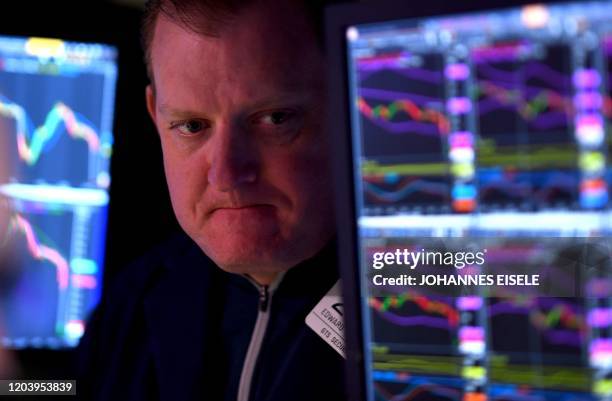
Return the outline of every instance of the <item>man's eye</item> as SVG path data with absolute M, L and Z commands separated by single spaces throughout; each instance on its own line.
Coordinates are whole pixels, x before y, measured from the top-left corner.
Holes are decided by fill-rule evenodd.
M 263 112 L 255 116 L 252 122 L 254 131 L 264 140 L 279 144 L 290 142 L 298 135 L 302 128 L 303 124 L 303 116 L 298 110 L 280 109 L 276 110 Z
M 206 123 L 200 120 L 192 119 L 193 120 L 188 120 L 180 122 L 172 123 L 170 127 L 172 129 L 176 129 L 183 135 L 188 136 L 192 136 L 199 133 L 208 127 Z
M 280 125 L 289 121 L 293 116 L 292 112 L 284 111 L 276 111 L 263 116 L 262 121 L 263 123 L 275 125 Z
M 287 110 L 280 110 L 278 111 L 274 111 L 270 113 L 264 115 L 259 118 L 259 122 L 263 124 L 278 125 L 286 124 L 292 120 L 295 116 L 294 112 Z

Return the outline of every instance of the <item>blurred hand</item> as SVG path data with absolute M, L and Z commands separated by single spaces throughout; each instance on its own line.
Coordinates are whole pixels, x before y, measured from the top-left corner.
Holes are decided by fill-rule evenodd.
M 0 186 L 8 181 L 9 174 L 7 162 L 9 159 L 9 150 L 7 144 L 7 139 L 8 135 L 5 135 L 7 131 L 6 126 L 0 117 Z M 7 231 L 8 219 L 8 213 L 9 209 L 8 200 L 0 194 L 0 269 L 2 265 L 1 261 L 1 245 L 2 245 Z
M 3 261 L 3 247 L 5 244 L 8 227 L 8 223 L 10 207 L 8 199 L 0 194 L 0 281 L 3 276 L 1 271 L 5 265 Z M 8 181 L 9 174 L 7 162 L 9 151 L 7 145 L 7 137 L 5 128 L 0 118 L 0 186 Z M 7 379 L 17 377 L 16 362 L 12 353 L 8 350 L 4 349 L 0 346 L 0 379 Z M 3 332 L 3 312 L 0 308 L 0 337 Z

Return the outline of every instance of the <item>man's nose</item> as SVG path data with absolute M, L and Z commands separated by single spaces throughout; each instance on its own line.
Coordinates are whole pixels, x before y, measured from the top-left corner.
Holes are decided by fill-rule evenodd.
M 254 183 L 257 179 L 257 151 L 252 140 L 244 129 L 237 125 L 228 125 L 230 124 L 217 127 L 211 139 L 211 144 L 209 158 L 208 183 L 220 191 L 227 192 L 235 189 L 246 184 Z

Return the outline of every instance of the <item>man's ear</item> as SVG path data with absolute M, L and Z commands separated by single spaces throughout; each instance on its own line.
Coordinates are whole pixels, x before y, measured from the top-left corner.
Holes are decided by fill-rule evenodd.
M 148 84 L 145 91 L 147 109 L 150 116 L 154 123 L 155 125 L 156 123 L 156 108 L 155 104 L 156 104 L 155 96 L 153 88 L 151 84 Z

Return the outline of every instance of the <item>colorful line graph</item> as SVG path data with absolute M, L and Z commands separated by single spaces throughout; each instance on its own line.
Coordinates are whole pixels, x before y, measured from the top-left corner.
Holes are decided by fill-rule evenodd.
M 553 166 L 564 167 L 571 167 L 577 158 L 575 146 L 568 144 L 561 144 L 534 146 L 529 149 L 529 153 L 525 155 L 524 150 L 517 146 L 498 146 L 494 140 L 490 139 L 484 139 L 479 142 L 480 146 L 478 156 L 479 161 L 481 166 L 521 166 L 521 170 L 530 170 L 538 168 L 549 168 Z
M 386 390 L 380 383 L 375 382 L 374 385 L 376 393 L 381 396 L 383 400 L 396 401 L 411 401 L 415 399 L 428 399 L 424 397 L 431 394 L 437 399 L 442 397 L 449 400 L 458 401 L 461 399 L 461 391 L 457 389 L 447 387 L 433 383 L 421 384 L 413 388 L 408 388 L 403 392 L 393 396 L 390 391 Z
M 391 203 L 397 202 L 406 198 L 415 193 L 425 193 L 439 196 L 445 198 L 448 194 L 449 190 L 446 184 L 417 179 L 406 179 L 399 183 L 397 190 L 386 190 L 368 181 L 368 180 L 365 176 L 363 183 L 365 192 L 373 196 L 377 199 L 384 202 Z
M 502 301 L 490 306 L 489 311 L 489 316 L 494 316 L 502 314 L 524 314 L 529 315 L 530 320 L 535 327 L 541 330 L 551 329 L 557 326 L 561 326 L 565 328 L 582 332 L 586 332 L 587 328 L 587 324 L 584 316 L 574 311 L 571 307 L 564 303 L 557 302 L 547 311 L 542 310 L 539 306 L 537 299 L 532 298 L 525 300 Z
M 57 135 L 61 133 L 60 127 L 64 126 L 68 134 L 75 139 L 84 140 L 87 144 L 90 152 L 94 153 L 99 151 L 100 147 L 100 142 L 99 137 L 95 130 L 89 125 L 83 122 L 79 121 L 74 111 L 62 102 L 56 103 L 47 115 L 43 124 L 35 129 L 31 135 L 28 135 L 28 119 L 26 111 L 23 107 L 0 96 L 0 116 L 12 118 L 16 121 L 17 137 L 17 145 L 19 157 L 30 166 L 36 164 L 40 157 L 46 145 Z
M 364 98 L 385 101 L 396 101 L 402 99 L 407 99 L 418 105 L 433 104 L 442 104 L 439 98 L 409 92 L 367 87 L 359 87 L 359 94 Z
M 19 214 L 15 214 L 10 220 L 9 225 L 9 232 L 20 232 L 25 236 L 28 250 L 32 257 L 38 260 L 47 261 L 51 263 L 55 266 L 57 280 L 60 290 L 64 290 L 68 287 L 69 273 L 69 266 L 67 260 L 56 250 L 41 243 L 32 226 L 29 221 Z
M 588 327 L 585 317 L 563 302 L 552 302 L 549 310 L 544 310 L 538 303 L 538 298 L 515 297 L 517 298 L 501 301 L 490 306 L 486 311 L 489 317 L 507 314 L 527 315 L 534 328 L 541 332 L 551 343 L 576 346 L 581 344 L 581 338 L 586 332 Z M 446 303 L 413 293 L 403 293 L 396 295 L 390 295 L 382 298 L 376 297 L 371 297 L 368 302 L 370 307 L 379 313 L 386 320 L 399 326 L 414 326 L 421 325 L 436 328 L 448 328 L 457 327 L 460 318 L 459 311 Z M 441 315 L 444 319 L 433 316 L 400 316 L 390 311 L 394 309 L 399 309 L 409 302 L 416 304 L 421 310 L 429 314 Z
M 544 310 L 540 304 L 537 298 L 530 298 L 522 299 L 519 298 L 512 300 L 501 301 L 490 306 L 487 314 L 491 317 L 507 314 L 520 315 L 528 316 L 530 324 L 543 335 L 550 344 L 561 345 L 576 347 L 580 347 L 586 334 L 588 325 L 583 315 L 575 311 L 567 304 L 550 300 L 551 304 L 549 310 Z
M 372 73 L 385 69 L 409 79 L 417 79 L 420 81 L 436 84 L 440 84 L 443 80 L 443 73 L 440 71 L 430 70 L 414 67 L 407 67 L 391 63 L 384 62 L 377 64 L 378 63 L 362 64 L 358 66 L 360 74 L 359 77 L 361 81 L 366 80 Z
M 531 62 L 526 64 L 519 69 L 514 71 L 507 71 L 494 67 L 487 63 L 478 64 L 478 72 L 486 76 L 491 80 L 499 81 L 503 81 L 514 84 L 526 81 L 531 78 L 537 78 L 551 86 L 561 90 L 569 90 L 571 85 L 571 79 L 567 76 L 560 72 L 543 63 L 537 62 Z
M 382 313 L 387 312 L 391 309 L 398 309 L 408 302 L 411 302 L 417 305 L 422 311 L 432 314 L 437 314 L 443 316 L 451 327 L 457 326 L 459 322 L 459 312 L 449 305 L 443 302 L 437 301 L 421 295 L 409 292 L 396 295 L 385 296 L 382 300 L 374 297 L 369 299 L 369 305 L 377 311 Z
M 556 172 L 543 172 L 513 173 L 512 178 L 508 178 L 502 171 L 481 171 L 479 174 L 481 197 L 484 197 L 495 191 L 503 193 L 514 198 L 521 197 L 525 198 L 530 197 L 540 201 L 548 200 L 560 192 L 564 192 L 570 195 L 575 192 L 578 184 L 576 176 L 570 173 Z
M 405 132 L 411 130 L 425 134 L 448 134 L 450 129 L 450 124 L 448 118 L 440 111 L 427 108 L 420 108 L 415 102 L 405 99 L 396 100 L 387 105 L 370 106 L 363 97 L 359 97 L 357 103 L 358 108 L 362 114 L 372 121 L 381 122 L 394 125 L 388 125 L 389 130 L 393 132 Z M 413 121 L 403 122 L 391 122 L 401 111 L 410 117 Z M 438 130 L 428 130 L 418 123 L 426 123 L 426 125 L 434 125 Z
M 479 114 L 485 114 L 503 106 L 510 106 L 516 109 L 519 115 L 524 119 L 536 123 L 537 119 L 541 120 L 546 119 L 553 119 L 552 124 L 558 123 L 562 124 L 566 124 L 566 118 L 574 115 L 575 109 L 572 100 L 552 90 L 544 89 L 540 90 L 537 94 L 529 99 L 524 98 L 524 91 L 516 89 L 509 89 L 491 82 L 485 81 L 481 81 L 478 86 L 477 95 L 486 95 L 490 99 L 484 99 L 479 102 Z M 546 113 L 547 110 L 553 110 L 558 113 Z M 549 125 L 552 122 L 543 122 Z
M 396 164 L 382 165 L 374 160 L 365 160 L 362 165 L 362 174 L 365 176 L 373 176 L 396 175 L 400 174 L 405 175 L 426 175 L 443 176 L 447 174 L 449 168 L 447 163 L 403 164 Z
M 418 60 L 413 57 L 410 53 L 404 52 L 396 52 L 392 53 L 372 56 L 361 58 L 357 61 L 357 68 L 359 72 L 359 79 L 362 81 L 367 79 L 372 75 L 382 71 L 386 70 L 412 80 L 417 80 L 428 83 L 437 84 L 442 83 L 444 77 L 442 71 L 425 68 L 414 63 L 420 64 Z

